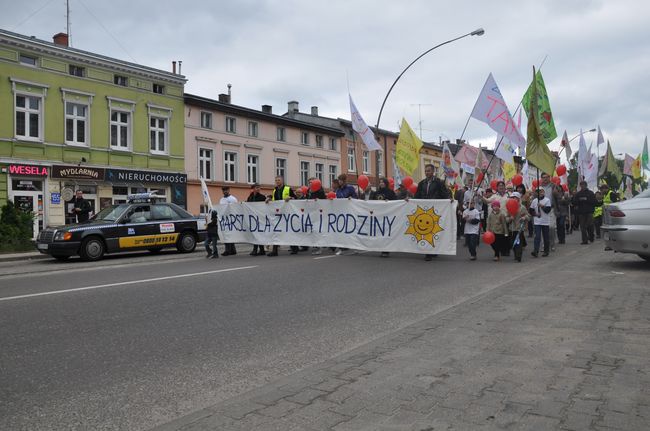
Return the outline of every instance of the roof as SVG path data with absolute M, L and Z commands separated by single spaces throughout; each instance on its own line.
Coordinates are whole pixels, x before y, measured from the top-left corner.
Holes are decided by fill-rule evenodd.
M 221 102 L 217 100 L 211 99 L 196 95 L 185 93 L 184 97 L 185 103 L 189 105 L 202 107 L 206 109 L 212 109 L 236 115 L 242 115 L 251 118 L 299 128 L 321 132 L 336 136 L 344 136 L 344 132 L 340 129 L 322 126 L 311 123 L 293 119 L 280 115 L 265 112 L 229 103 Z
M 0 39 L 12 45 L 43 52 L 51 55 L 70 58 L 74 60 L 111 68 L 126 69 L 133 73 L 145 75 L 154 76 L 158 79 L 183 85 L 187 80 L 185 76 L 135 63 L 130 62 L 67 46 L 60 45 L 31 36 L 27 36 L 5 30 L 0 29 Z

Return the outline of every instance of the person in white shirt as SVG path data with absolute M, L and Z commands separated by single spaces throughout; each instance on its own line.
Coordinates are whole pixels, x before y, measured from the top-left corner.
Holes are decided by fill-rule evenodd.
M 465 222 L 464 227 L 464 232 L 465 240 L 471 256 L 469 260 L 476 260 L 476 249 L 479 243 L 480 221 L 480 211 L 475 208 L 474 201 L 472 198 L 468 203 L 469 207 L 462 212 L 462 217 Z
M 236 197 L 230 194 L 230 187 L 224 186 L 222 188 L 223 196 L 220 200 L 220 204 L 226 204 L 237 203 L 238 201 Z M 221 256 L 236 255 L 236 248 L 234 243 L 224 243 L 225 249 Z
M 537 257 L 539 252 L 542 237 L 544 241 L 544 250 L 542 256 L 545 257 L 549 255 L 550 245 L 549 236 L 551 219 L 550 214 L 552 210 L 552 204 L 549 198 L 545 197 L 545 192 L 543 188 L 539 188 L 536 190 L 538 197 L 533 200 L 530 206 L 530 210 L 533 218 L 535 236 L 534 239 L 534 250 L 531 254 L 532 256 Z

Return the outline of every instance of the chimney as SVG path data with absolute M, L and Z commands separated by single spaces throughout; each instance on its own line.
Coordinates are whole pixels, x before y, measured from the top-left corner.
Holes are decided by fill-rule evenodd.
M 288 104 L 288 112 L 290 113 L 299 112 L 299 102 L 295 101 L 289 101 Z
M 272 106 L 270 105 L 262 105 L 262 111 L 263 113 L 272 114 Z
M 311 115 L 314 116 L 318 116 L 318 107 L 316 106 L 312 106 L 311 109 Z
M 69 37 L 67 33 L 59 32 L 61 33 L 58 33 L 53 36 L 53 40 L 54 44 L 67 47 L 69 46 Z
M 176 61 L 172 61 L 172 70 L 173 74 L 176 74 Z
M 178 60 L 178 73 L 179 75 L 183 73 L 181 71 L 182 65 L 182 60 Z
M 227 94 L 223 94 L 223 93 L 218 95 L 218 101 L 224 103 L 229 104 L 230 102 L 230 96 Z

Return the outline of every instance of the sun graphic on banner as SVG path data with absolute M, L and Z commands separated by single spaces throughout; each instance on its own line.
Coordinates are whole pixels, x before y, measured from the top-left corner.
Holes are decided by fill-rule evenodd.
M 435 247 L 434 238 L 436 234 L 444 230 L 439 224 L 440 216 L 436 214 L 433 207 L 427 210 L 424 210 L 418 206 L 416 211 L 412 215 L 407 215 L 409 223 L 404 235 L 413 235 L 416 241 L 425 241 L 431 244 L 432 247 Z

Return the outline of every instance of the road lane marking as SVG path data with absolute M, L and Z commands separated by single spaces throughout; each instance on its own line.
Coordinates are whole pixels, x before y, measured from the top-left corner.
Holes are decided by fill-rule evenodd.
M 22 295 L 0 298 L 0 302 L 5 301 L 52 295 L 97 289 L 143 283 L 190 277 L 241 270 L 256 268 L 257 264 L 253 266 L 249 266 L 230 268 L 193 273 L 145 279 L 120 282 L 99 285 L 53 291 Z

